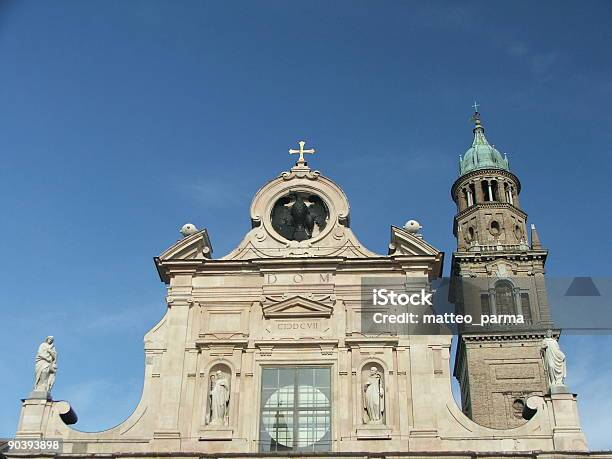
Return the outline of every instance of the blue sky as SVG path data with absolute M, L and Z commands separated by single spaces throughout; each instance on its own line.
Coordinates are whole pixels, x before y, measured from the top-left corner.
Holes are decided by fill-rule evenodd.
M 216 257 L 231 251 L 249 228 L 248 206 L 258 186 L 292 165 L 286 150 L 303 137 L 319 151 L 309 163 L 341 185 L 350 199 L 352 227 L 364 245 L 385 254 L 390 228 L 414 217 L 423 223 L 425 238 L 447 254 L 446 274 L 453 247 L 451 185 L 457 174 L 457 159 L 471 145 L 471 104 L 477 99 L 489 140 L 509 156 L 511 167 L 523 183 L 521 202 L 551 253 L 547 267 L 550 276 L 592 275 L 610 277 L 610 159 L 612 151 L 612 28 L 611 2 L 503 2 L 313 1 L 308 2 L 74 1 L 42 2 L 0 1 L 0 193 L 4 220 L 0 228 L 3 325 L 0 335 L 0 437 L 14 434 L 21 399 L 31 390 L 34 352 L 46 334 L 55 334 L 61 364 L 53 397 L 70 401 L 81 418 L 76 427 L 96 431 L 119 423 L 137 405 L 142 385 L 143 366 L 142 335 L 164 315 L 164 290 L 151 260 L 179 238 L 178 229 L 187 220 L 209 230 Z M 564 336 L 561 342 L 569 361 L 568 385 L 579 394 L 581 415 L 591 448 L 612 448 L 609 430 L 612 408 L 610 388 L 612 337 Z

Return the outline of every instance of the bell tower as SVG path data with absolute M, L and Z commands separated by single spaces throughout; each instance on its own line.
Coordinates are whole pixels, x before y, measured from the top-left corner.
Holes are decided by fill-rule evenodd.
M 451 270 L 452 285 L 451 298 L 459 313 L 470 314 L 483 325 L 466 326 L 460 330 L 454 373 L 460 384 L 463 411 L 477 423 L 499 429 L 516 427 L 526 422 L 522 415 L 526 398 L 531 394 L 545 394 L 547 388 L 540 348 L 546 330 L 552 327 L 544 279 L 544 266 L 548 251 L 541 246 L 534 224 L 531 228 L 531 243 L 527 237 L 527 215 L 521 207 L 519 196 L 521 189 L 520 179 L 510 170 L 508 158 L 488 142 L 480 115 L 476 110 L 472 118 L 475 125 L 472 145 L 460 159 L 459 176 L 452 186 L 451 195 L 457 207 L 453 228 L 458 246 L 452 257 Z M 479 319 L 483 316 L 498 317 L 503 315 L 515 317 L 519 322 L 485 323 Z

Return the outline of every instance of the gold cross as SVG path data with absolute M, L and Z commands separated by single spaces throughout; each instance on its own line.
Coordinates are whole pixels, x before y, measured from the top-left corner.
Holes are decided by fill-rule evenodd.
M 297 164 L 305 164 L 304 156 L 305 152 L 307 154 L 313 154 L 315 153 L 315 149 L 308 149 L 306 150 L 304 149 L 305 141 L 298 141 L 300 147 L 299 150 L 293 149 L 289 149 L 289 153 L 292 154 L 300 154 Z

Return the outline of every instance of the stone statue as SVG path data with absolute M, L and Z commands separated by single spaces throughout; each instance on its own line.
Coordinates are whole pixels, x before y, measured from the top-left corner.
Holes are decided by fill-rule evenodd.
M 365 424 L 383 424 L 383 414 L 385 409 L 384 404 L 384 389 L 380 372 L 374 367 L 372 367 L 365 386 L 364 407 L 366 412 L 364 418 Z
M 229 387 L 229 383 L 224 374 L 219 370 L 211 377 L 210 408 L 210 424 L 217 425 L 228 425 L 228 407 L 230 395 Z
M 542 348 L 544 359 L 544 366 L 547 374 L 549 387 L 552 388 L 555 386 L 563 386 L 563 381 L 566 376 L 566 359 L 565 355 L 561 350 L 557 340 L 553 338 L 552 331 L 548 329 L 545 337 L 542 342 Z
M 40 344 L 35 360 L 35 378 L 34 391 L 49 393 L 55 382 L 55 376 L 57 369 L 57 353 L 54 344 L 54 340 L 53 336 L 47 336 L 44 342 Z

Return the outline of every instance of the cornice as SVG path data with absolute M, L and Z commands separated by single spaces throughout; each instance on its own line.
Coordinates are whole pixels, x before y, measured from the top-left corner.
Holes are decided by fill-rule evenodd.
M 455 222 L 459 219 L 483 209 L 508 209 L 514 211 L 527 220 L 528 214 L 521 209 L 512 204 L 506 202 L 494 201 L 488 201 L 486 202 L 478 203 L 471 206 L 456 214 L 454 218 Z
M 399 337 L 395 335 L 381 335 L 377 336 L 367 336 L 349 337 L 345 338 L 345 343 L 347 347 L 367 347 L 378 344 L 379 345 L 389 345 L 393 346 L 399 344 Z
M 539 260 L 546 261 L 548 254 L 548 250 L 533 250 L 529 248 L 523 251 L 513 250 L 492 250 L 470 251 L 457 251 L 452 253 L 451 266 L 457 262 L 469 260 L 477 262 L 484 261 L 491 261 L 499 259 L 513 260 L 517 259 L 522 260 Z
M 493 330 L 489 331 L 460 333 L 460 337 L 463 342 L 489 342 L 512 341 L 516 341 L 528 339 L 542 339 L 546 337 L 547 330 L 551 329 L 554 338 L 558 339 L 561 334 L 561 330 L 548 327 L 544 324 L 541 324 L 541 328 L 537 325 L 530 325 L 531 330 L 518 330 L 510 332 L 502 332 Z
M 303 272 L 352 272 L 375 271 L 401 272 L 430 271 L 433 265 L 440 263 L 443 254 L 441 252 L 435 255 L 411 256 L 384 256 L 368 258 L 327 258 L 323 257 L 309 258 L 275 258 L 236 260 L 214 259 L 162 260 L 157 257 L 154 260 L 162 281 L 168 283 L 171 276 L 178 274 L 188 274 L 192 275 L 205 274 L 243 273 L 259 274 L 269 272 L 292 272 L 298 269 Z M 434 277 L 438 273 L 432 273 Z

